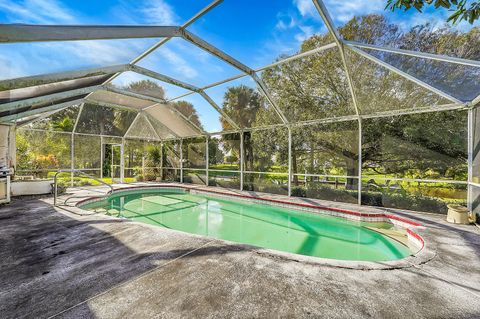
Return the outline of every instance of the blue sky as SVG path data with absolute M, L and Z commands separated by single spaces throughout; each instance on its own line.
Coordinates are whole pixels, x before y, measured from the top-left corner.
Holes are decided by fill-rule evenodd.
M 290 55 L 296 52 L 301 42 L 313 34 L 327 31 L 314 7 L 311 0 L 240 0 L 224 0 L 221 4 L 189 27 L 190 30 L 251 67 L 258 67 L 269 63 L 282 54 Z M 133 24 L 180 25 L 208 4 L 211 1 L 199 0 L 86 0 L 82 1 L 64 0 L 0 0 L 0 23 L 67 24 Z M 156 41 L 156 39 L 90 41 L 58 43 L 6 44 L 0 45 L 0 78 L 11 78 L 17 76 L 128 62 Z M 215 81 L 224 75 L 229 76 L 235 73 L 229 66 L 185 42 L 174 40 L 142 63 L 151 67 L 159 64 L 165 73 L 175 74 L 182 72 L 184 80 L 199 84 L 204 84 Z M 391 21 L 399 24 L 406 28 L 428 21 L 435 25 L 440 25 L 448 15 L 447 11 L 435 12 L 428 10 L 423 14 L 413 12 L 406 14 L 401 12 L 391 13 L 384 10 L 385 0 L 352 0 L 348 1 L 324 0 L 326 5 L 336 25 L 342 25 L 355 15 L 371 13 L 385 13 Z M 470 25 L 464 24 L 459 27 L 465 29 Z M 206 77 L 205 70 L 212 76 Z
M 326 29 L 311 0 L 224 0 L 221 4 L 190 26 L 189 30 L 253 68 L 268 64 L 281 55 L 290 55 L 296 52 L 302 41 L 316 33 L 324 33 Z M 0 0 L 0 23 L 65 24 L 129 24 L 180 25 L 211 2 L 202 0 L 85 0 L 81 1 L 65 0 Z M 108 65 L 127 63 L 160 39 L 134 39 L 128 40 L 92 41 L 53 43 L 0 44 L 0 79 Z M 139 64 L 198 86 L 202 86 L 238 74 L 236 69 L 180 39 L 173 39 Z M 384 13 L 392 21 L 406 29 L 428 21 L 434 25 L 441 25 L 448 15 L 446 11 L 427 10 L 423 15 L 412 11 L 407 14 L 401 12 L 391 13 L 384 10 L 386 0 L 341 1 L 337 0 L 323 0 L 337 26 L 342 25 L 354 16 L 372 13 Z M 218 114 L 206 106 L 207 110 L 203 110 L 203 103 L 197 101 L 199 112 L 209 131 L 219 129 Z M 115 83 L 122 85 L 142 78 L 130 72 L 118 78 Z M 172 97 L 184 92 L 180 89 L 167 86 L 167 96 Z M 472 27 L 464 23 L 458 27 L 465 30 Z M 215 101 L 221 97 L 221 92 L 215 92 Z

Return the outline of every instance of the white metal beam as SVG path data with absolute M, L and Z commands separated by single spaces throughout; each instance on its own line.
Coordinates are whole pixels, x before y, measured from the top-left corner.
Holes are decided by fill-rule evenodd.
M 102 86 L 92 86 L 88 87 L 72 90 L 40 96 L 2 104 L 0 104 L 0 112 L 10 111 L 27 107 L 33 106 L 37 104 L 52 103 L 64 99 L 82 95 L 90 93 L 98 90 Z
M 142 113 L 140 112 L 138 112 L 135 117 L 133 121 L 131 123 L 123 136 L 123 138 L 127 137 L 128 139 L 128 135 L 130 131 L 140 116 L 142 116 Z
M 175 97 L 167 100 L 167 102 L 171 102 L 188 96 L 195 94 L 196 92 L 191 91 L 186 93 L 185 93 Z
M 478 103 L 479 105 L 480 103 L 480 95 L 479 95 L 474 99 L 473 99 L 471 103 L 472 107 L 476 107 Z
M 117 25 L 39 25 L 17 24 L 2 24 L 0 27 L 0 43 L 31 42 L 58 41 L 93 40 L 114 39 L 149 38 L 177 37 L 181 35 L 180 27 L 176 26 L 139 26 Z
M 199 37 L 190 32 L 186 30 L 183 30 L 183 38 L 187 41 L 191 43 L 205 51 L 208 52 L 224 61 L 236 68 L 247 74 L 252 75 L 255 71 L 244 64 L 222 51 L 212 45 Z
M 104 85 L 103 87 L 102 85 L 102 90 L 109 91 L 118 94 L 135 98 L 162 104 L 166 103 L 167 102 L 163 99 L 159 98 L 148 95 L 138 93 L 115 87 L 114 86 Z
M 337 46 L 337 43 L 331 43 L 314 49 L 299 53 L 277 61 L 268 65 L 261 67 L 255 70 L 257 72 L 270 68 L 299 59 L 318 53 L 335 47 Z
M 84 98 L 85 103 L 97 105 L 97 106 L 108 107 L 116 109 L 124 110 L 129 111 L 138 112 L 141 110 L 131 107 L 124 106 L 112 103 L 105 102 L 96 100 L 90 97 L 85 97 L 87 98 Z
M 131 70 L 147 76 L 161 80 L 169 83 L 189 90 L 193 92 L 198 93 L 217 111 L 236 129 L 240 128 L 204 91 L 197 87 L 187 83 L 177 80 L 156 72 L 143 68 L 135 66 L 131 66 Z M 111 91 L 121 94 L 127 95 L 144 99 L 156 102 L 162 104 L 166 104 L 166 101 L 135 93 L 111 87 L 112 86 L 105 86 L 105 89 Z M 149 108 L 156 106 L 153 105 L 143 109 L 145 110 Z
M 4 80 L 0 80 L 0 90 L 8 90 L 33 86 L 52 83 L 65 81 L 94 76 L 111 74 L 128 70 L 128 65 L 114 65 L 116 66 L 111 66 L 81 70 L 77 70 L 64 72 L 54 73 L 32 76 L 23 77 L 12 79 Z
M 0 117 L 0 122 L 5 122 L 19 119 L 25 117 L 43 113 L 68 107 L 79 104 L 83 103 L 83 99 L 77 99 L 70 101 L 66 102 L 52 105 L 22 112 L 16 114 Z
M 393 48 L 361 43 L 353 41 L 344 41 L 346 45 L 350 46 L 354 46 L 358 48 L 362 48 L 380 51 L 415 57 L 433 60 L 470 66 L 476 67 L 480 67 L 480 61 L 478 61 L 442 55 L 427 53 L 416 51 L 400 49 Z
M 175 132 L 171 129 L 165 125 L 160 121 L 157 120 L 163 129 L 164 128 L 166 130 L 176 138 L 180 138 L 180 136 Z M 148 118 L 150 117 L 154 118 L 153 116 L 148 114 L 149 113 L 145 113 L 145 115 L 148 121 L 151 123 L 150 119 Z M 159 140 L 163 140 L 160 138 L 159 136 Z M 191 123 L 192 125 L 194 124 L 192 123 Z M 153 125 L 152 126 L 153 128 Z
M 73 129 L 72 128 L 72 133 L 73 135 L 76 131 L 76 129 L 78 125 L 84 106 L 84 104 L 83 102 L 80 106 L 79 111 L 76 118 Z
M 56 109 L 52 111 L 48 112 L 46 112 L 32 119 L 21 123 L 20 126 L 18 123 L 17 126 L 18 128 L 22 127 L 26 125 L 35 123 L 41 120 L 62 110 L 66 108 L 66 107 L 64 108 Z
M 340 45 L 342 44 L 342 39 L 340 35 L 336 29 L 332 20 L 322 0 L 313 0 L 313 2 L 317 10 L 321 16 L 327 28 L 337 44 Z
M 157 133 L 153 125 L 150 120 L 149 115 L 148 117 L 145 113 L 144 116 L 148 123 L 150 127 L 153 131 L 155 135 L 158 139 L 158 140 L 162 140 L 158 134 Z M 177 134 L 166 127 L 167 126 L 162 125 L 162 127 L 166 128 L 167 130 L 171 131 L 172 135 L 179 137 Z
M 159 106 L 165 108 L 167 108 L 173 112 L 180 117 L 195 130 L 200 132 L 203 133 L 199 135 L 205 135 L 206 133 L 205 131 L 194 123 L 182 113 L 179 111 L 174 107 L 169 107 L 167 103 L 158 103 L 153 105 L 151 105 L 141 110 L 144 111 L 151 108 Z
M 255 73 L 251 76 L 257 84 L 258 87 L 260 92 L 262 92 L 265 97 L 271 106 L 272 106 L 279 117 L 282 123 L 286 124 L 290 122 L 288 120 L 283 113 L 280 108 L 273 99 L 263 81 Z
M 335 27 L 330 15 L 322 0 L 313 0 L 314 4 L 323 20 L 338 46 L 340 55 L 346 76 L 346 78 L 356 115 L 358 119 L 358 124 L 359 128 L 358 133 L 358 144 L 359 142 L 358 151 L 358 193 L 357 200 L 359 205 L 361 205 L 362 181 L 361 175 L 362 173 L 362 121 L 361 112 L 356 96 L 355 91 L 349 69 L 349 66 L 347 62 L 346 57 L 344 46 L 344 40 L 340 35 Z
M 211 106 L 217 110 L 234 129 L 239 129 L 239 126 L 222 110 L 210 97 L 210 96 L 203 91 L 200 91 L 199 93 Z
M 215 82 L 205 86 L 201 87 L 202 90 L 206 90 L 213 87 L 232 81 L 248 76 L 247 74 L 243 73 L 230 77 L 216 82 Z
M 150 77 L 179 87 L 181 87 L 191 91 L 197 92 L 201 91 L 199 90 L 201 89 L 195 86 L 184 82 L 165 75 L 139 66 L 133 65 L 131 65 L 128 69 L 136 73 Z
M 432 106 L 412 109 L 394 110 L 362 115 L 362 119 L 376 118 L 381 117 L 387 117 L 426 113 L 445 111 L 467 110 L 464 104 L 445 104 L 447 105 Z M 350 121 L 358 121 L 358 115 L 349 115 L 345 116 L 319 119 L 304 121 L 291 123 L 287 124 L 292 127 L 299 127 L 311 125 L 321 124 L 336 123 Z M 242 130 L 234 130 L 214 132 L 209 133 L 209 135 L 224 135 L 224 134 L 245 132 L 272 129 L 279 127 L 286 127 L 286 124 L 271 124 L 273 125 L 268 125 L 251 128 L 245 128 Z M 203 134 L 197 134 L 199 135 L 186 136 L 183 138 L 190 138 L 203 136 Z M 173 139 L 164 139 L 168 141 Z
M 467 180 L 468 184 L 467 191 L 467 206 L 470 211 L 472 211 L 472 205 L 473 201 L 472 196 L 472 188 L 471 184 L 473 181 L 473 169 L 474 147 L 474 112 L 473 108 L 468 110 L 467 127 L 467 151 L 468 155 L 467 164 Z
M 343 43 L 344 42 L 342 38 L 335 27 L 330 15 L 322 0 L 312 0 L 317 10 L 333 37 L 338 46 L 340 54 L 346 75 L 347 80 L 355 111 L 360 120 L 360 110 L 359 106 L 357 102 L 356 95 L 354 89 L 352 80 L 350 75 L 348 63 L 347 64 Z
M 381 112 L 370 114 L 362 115 L 362 118 L 371 118 L 386 117 L 406 115 L 414 114 L 429 113 L 434 112 L 449 111 L 467 109 L 464 104 L 457 104 L 453 103 L 453 104 L 440 105 L 433 107 L 426 107 L 410 109 L 396 110 Z
M 186 28 L 205 14 L 215 7 L 220 4 L 224 0 L 216 0 L 211 3 L 204 8 L 187 21 L 180 27 L 185 28 Z M 171 37 L 166 37 L 168 38 L 163 39 L 141 54 L 136 58 L 132 60 L 130 64 L 136 64 L 158 48 L 165 43 L 171 39 Z
M 161 46 L 169 41 L 173 37 L 166 37 L 158 42 L 148 49 L 135 58 L 130 62 L 131 65 L 135 65 L 153 52 Z M 215 0 L 208 5 L 183 24 L 181 27 L 184 28 L 188 27 L 190 25 L 205 14 L 222 2 L 224 0 Z M 115 74 L 107 80 L 104 84 L 109 83 L 122 73 L 120 72 Z
M 246 74 L 250 75 L 254 79 L 258 86 L 259 91 L 268 99 L 270 103 L 277 113 L 283 123 L 289 123 L 285 117 L 280 109 L 272 99 L 271 99 L 267 89 L 261 80 L 259 79 L 254 70 L 237 60 L 227 54 L 219 49 L 188 31 L 184 30 L 183 38 L 188 41 L 205 51 L 215 56 Z

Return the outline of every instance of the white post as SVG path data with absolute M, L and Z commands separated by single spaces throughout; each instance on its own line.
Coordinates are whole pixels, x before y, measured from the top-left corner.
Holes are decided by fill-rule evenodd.
M 205 149 L 206 167 L 206 179 L 205 183 L 207 187 L 209 184 L 209 137 L 207 134 L 205 138 L 206 144 Z
M 74 185 L 74 173 L 73 171 L 75 166 L 74 165 L 74 134 L 72 131 L 71 136 L 71 153 L 70 151 L 71 159 L 71 168 L 72 172 L 70 173 L 71 181 L 71 187 L 75 186 Z
M 358 175 L 358 205 L 361 205 L 362 195 L 362 144 L 362 120 L 360 116 L 358 119 L 358 129 L 359 133 L 358 148 L 358 170 L 359 168 Z
M 240 131 L 240 190 L 243 190 L 244 180 L 244 131 Z
M 164 180 L 163 167 L 163 155 L 164 149 L 163 147 L 164 145 L 162 141 L 160 144 L 160 156 L 161 154 L 160 159 L 160 180 L 162 181 Z
M 288 134 L 288 196 L 291 196 L 291 189 L 292 171 L 292 137 L 291 130 L 290 126 L 287 126 Z
M 105 156 L 104 151 L 105 153 L 105 148 L 103 142 L 103 136 L 100 136 L 101 142 L 101 146 L 100 163 L 100 179 L 103 179 L 103 164 Z
M 183 139 L 180 139 L 180 183 L 183 183 Z
M 124 183 L 124 168 L 125 164 L 124 157 L 124 152 L 125 138 L 122 138 L 122 142 L 120 148 L 120 182 L 123 183 Z
M 467 188 L 467 207 L 471 212 L 473 208 L 473 192 L 471 184 L 473 180 L 473 155 L 474 141 L 473 137 L 474 123 L 474 112 L 473 108 L 468 110 L 467 127 L 468 127 L 467 132 L 467 138 L 468 160 L 468 172 L 467 183 L 468 181 Z
M 75 161 L 74 163 L 75 153 L 74 149 L 75 135 L 76 129 L 78 124 L 83 110 L 84 105 L 83 103 L 79 106 L 79 110 L 75 120 L 74 126 L 72 130 L 71 141 L 71 170 L 75 169 Z M 71 185 L 73 188 L 74 184 L 74 173 L 72 170 L 71 174 Z

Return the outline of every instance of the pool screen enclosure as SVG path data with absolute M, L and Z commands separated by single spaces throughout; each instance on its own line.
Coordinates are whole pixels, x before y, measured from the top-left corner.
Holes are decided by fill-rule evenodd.
M 451 48 L 425 44 L 429 39 L 416 29 L 389 40 L 383 34 L 373 38 L 360 29 L 373 22 L 389 26 L 379 15 L 356 18 L 340 28 L 330 14 L 329 1 L 312 0 L 320 32 L 306 37 L 294 53 L 271 52 L 267 58 L 247 55 L 250 49 L 247 44 L 239 57 L 237 48 L 231 49 L 215 36 L 216 29 L 205 30 L 221 17 L 228 1 L 213 1 L 180 26 L 132 25 L 56 25 L 0 24 L 0 49 L 12 46 L 19 51 L 50 48 L 56 50 L 73 43 L 121 43 L 123 47 L 133 46 L 136 55 L 115 63 L 98 66 L 84 65 L 65 70 L 52 63 L 52 73 L 47 64 L 42 75 L 28 74 L 22 77 L 0 76 L 0 124 L 14 126 L 16 133 L 16 176 L 51 177 L 59 169 L 78 169 L 111 182 L 166 181 L 189 183 L 361 204 L 445 213 L 447 203 L 465 204 L 473 211 L 480 212 L 480 52 L 457 49 L 465 43 L 451 43 Z M 205 61 L 216 61 L 218 68 L 191 70 L 179 59 L 167 59 L 180 47 L 183 59 L 197 53 Z M 468 32 L 471 47 L 480 46 L 480 29 L 475 27 Z M 70 186 L 86 183 L 70 173 L 64 179 Z M 145 49 L 137 44 L 139 39 L 149 44 Z M 244 36 L 241 31 L 232 32 L 231 37 Z M 455 32 L 459 40 L 468 33 Z

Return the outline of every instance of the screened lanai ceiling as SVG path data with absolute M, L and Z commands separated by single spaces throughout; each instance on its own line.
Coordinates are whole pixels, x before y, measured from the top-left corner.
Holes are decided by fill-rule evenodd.
M 24 3 L 24 11 L 14 10 L 19 4 L 0 6 L 1 14 L 8 24 L 0 24 L 0 62 L 4 64 L 0 80 L 0 122 L 40 129 L 53 129 L 48 123 L 68 113 L 74 123 L 71 129 L 74 133 L 129 137 L 152 140 L 164 140 L 283 125 L 293 125 L 309 122 L 328 122 L 443 110 L 470 108 L 480 103 L 480 64 L 475 53 L 463 49 L 441 51 L 438 45 L 428 45 L 420 32 L 412 32 L 416 19 L 385 11 L 385 1 L 356 1 L 351 2 L 308 0 L 277 1 L 258 7 L 258 1 L 226 1 L 196 1 L 192 3 L 156 1 L 139 1 L 137 6 L 118 1 L 105 1 L 97 13 L 78 8 L 74 11 L 57 1 L 45 2 L 55 13 L 41 13 Z M 360 32 L 361 24 L 376 19 L 382 23 L 381 14 L 388 22 L 383 26 L 399 25 L 404 27 L 403 41 L 398 41 L 398 30 L 385 28 L 376 38 Z M 457 29 L 479 41 L 480 33 L 478 26 L 460 25 Z M 441 31 L 441 25 L 431 27 Z

